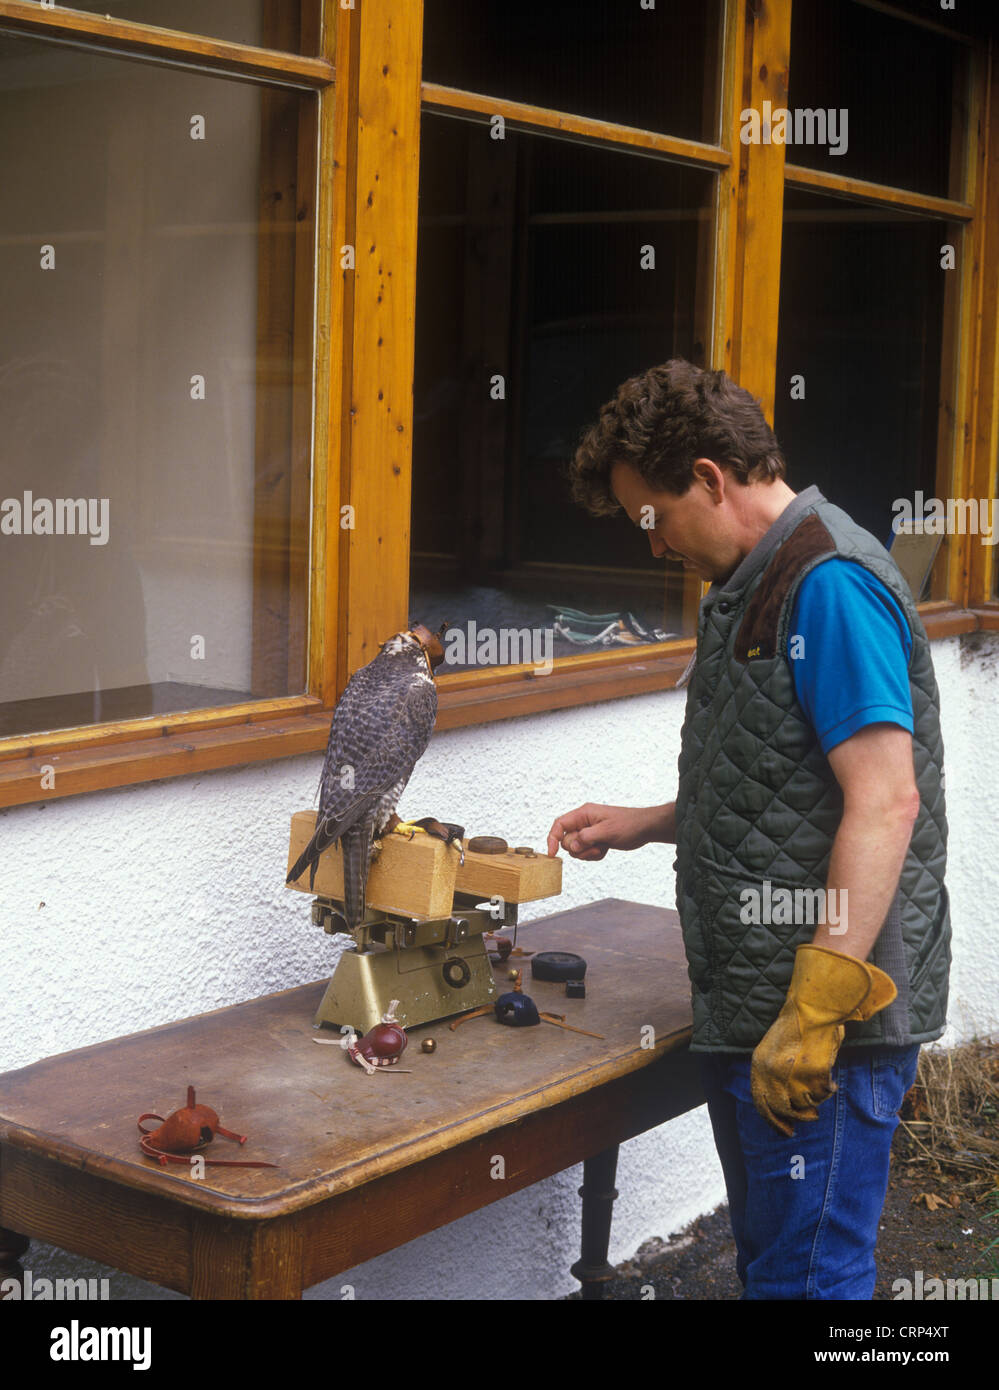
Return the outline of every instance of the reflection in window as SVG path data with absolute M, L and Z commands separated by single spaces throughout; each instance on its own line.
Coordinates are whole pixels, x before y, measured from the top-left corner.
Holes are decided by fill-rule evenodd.
M 0 232 L 2 482 L 0 492 L 0 736 L 297 693 L 303 689 L 311 367 L 310 322 L 292 320 L 296 277 L 311 277 L 311 255 L 296 257 L 295 151 L 299 119 L 310 120 L 311 99 L 16 38 L 0 39 L 0 140 L 5 150 Z M 298 209 L 309 227 L 312 207 L 304 201 Z
M 318 0 L 75 0 L 67 9 L 98 14 L 111 19 L 124 20 L 249 45 L 311 55 L 318 51 Z
M 963 251 L 961 229 L 942 222 L 789 189 L 785 190 L 775 428 L 789 466 L 789 483 L 797 491 L 813 483 L 886 545 L 892 537 L 893 501 L 923 491 L 925 498 L 947 496 L 953 421 L 952 361 L 942 348 L 952 337 L 960 271 L 941 267 L 941 246 L 953 245 L 956 266 Z
M 963 146 L 966 123 L 967 48 L 961 43 L 852 0 L 794 0 L 792 11 L 791 56 L 787 105 L 790 111 L 836 113 L 836 139 L 822 143 L 816 117 L 801 125 L 802 143 L 789 144 L 785 152 L 788 163 L 941 197 L 962 198 L 964 177 Z
M 494 142 L 487 126 L 426 114 L 422 132 L 416 342 L 411 613 L 445 617 L 463 628 L 559 630 L 552 656 L 690 633 L 697 579 L 652 557 L 646 540 L 624 516 L 592 518 L 569 500 L 565 469 L 583 430 L 623 380 L 677 354 L 703 364 L 710 318 L 714 180 L 710 174 L 661 161 L 523 133 Z M 448 665 L 465 665 L 456 647 Z M 475 664 L 494 664 L 487 651 Z M 517 655 L 496 652 L 500 663 Z
M 424 0 L 424 81 L 710 143 L 717 142 L 720 49 L 722 28 L 719 0 L 662 0 L 654 7 L 598 0 L 484 0 L 470 5 L 467 0 Z

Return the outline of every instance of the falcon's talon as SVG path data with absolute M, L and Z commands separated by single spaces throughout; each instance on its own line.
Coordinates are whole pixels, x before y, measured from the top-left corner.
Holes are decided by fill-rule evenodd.
M 407 837 L 411 841 L 416 833 L 430 833 L 422 826 L 418 822 L 400 821 L 393 827 L 389 833 L 402 835 Z
M 392 833 L 408 834 L 410 840 L 415 833 L 422 833 L 441 840 L 447 845 L 458 844 L 460 857 L 460 865 L 465 866 L 463 839 L 465 832 L 464 827 L 453 823 L 439 821 L 435 817 L 429 816 L 412 821 L 399 821 L 392 829 Z

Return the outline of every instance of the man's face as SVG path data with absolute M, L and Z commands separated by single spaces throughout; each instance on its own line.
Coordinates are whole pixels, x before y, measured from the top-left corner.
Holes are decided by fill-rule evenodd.
M 686 569 L 709 581 L 721 581 L 729 577 L 741 559 L 741 554 L 731 534 L 732 517 L 726 502 L 726 475 L 710 461 L 696 460 L 694 482 L 683 495 L 653 490 L 630 464 L 616 463 L 610 473 L 611 489 L 633 523 L 646 531 L 654 557 L 682 561 Z

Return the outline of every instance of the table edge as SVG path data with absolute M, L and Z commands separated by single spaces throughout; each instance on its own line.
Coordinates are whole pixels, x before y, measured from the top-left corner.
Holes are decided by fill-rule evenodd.
M 487 1134 L 628 1077 L 673 1053 L 682 1052 L 690 1042 L 693 1025 L 687 1025 L 658 1040 L 652 1049 L 632 1048 L 595 1069 L 587 1068 L 508 1101 L 379 1153 L 375 1158 L 359 1160 L 331 1176 L 305 1179 L 291 1186 L 279 1196 L 249 1197 L 219 1193 L 157 1167 L 110 1156 L 71 1144 L 61 1144 L 55 1152 L 51 1136 L 14 1124 L 0 1116 L 0 1150 L 7 1146 L 206 1213 L 250 1221 L 290 1215 L 302 1209 L 336 1197 L 478 1139 Z M 2 1159 L 0 1155 L 0 1186 L 2 1182 Z M 525 1101 L 535 1102 L 525 1109 Z

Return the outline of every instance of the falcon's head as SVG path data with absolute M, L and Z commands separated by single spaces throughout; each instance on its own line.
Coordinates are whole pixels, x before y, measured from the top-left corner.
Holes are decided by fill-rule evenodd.
M 435 634 L 425 626 L 417 623 L 412 625 L 408 635 L 416 638 L 425 652 L 431 668 L 435 669 L 444 660 L 443 636 L 449 624 L 446 620 Z

